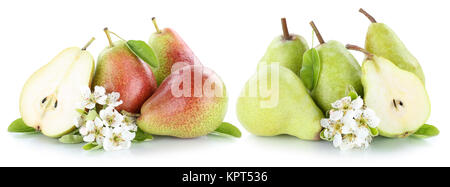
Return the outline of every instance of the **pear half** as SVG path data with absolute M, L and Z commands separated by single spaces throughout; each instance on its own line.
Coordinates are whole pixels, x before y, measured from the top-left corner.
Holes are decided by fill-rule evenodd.
M 406 137 L 416 132 L 427 120 L 430 114 L 431 107 L 428 95 L 426 90 L 420 79 L 414 74 L 408 71 L 401 69 L 388 60 L 384 58 L 373 55 L 368 55 L 362 66 L 362 82 L 365 93 L 364 99 L 367 106 L 375 111 L 377 116 L 380 118 L 379 131 L 382 136 L 395 138 L 402 137 Z
M 80 88 L 90 85 L 95 66 L 94 59 L 90 53 L 83 49 L 73 47 L 65 49 L 61 52 L 46 65 L 37 70 L 26 82 L 22 90 L 20 98 L 20 112 L 25 124 L 40 131 L 45 135 L 51 137 L 59 137 L 69 132 L 74 129 L 74 120 L 79 114 L 75 111 L 82 99 Z

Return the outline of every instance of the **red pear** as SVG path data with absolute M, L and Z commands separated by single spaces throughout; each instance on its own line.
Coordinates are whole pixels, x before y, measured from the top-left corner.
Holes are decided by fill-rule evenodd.
M 149 44 L 153 49 L 158 59 L 159 64 L 159 68 L 156 70 L 155 75 L 158 85 L 160 85 L 165 78 L 171 74 L 172 68 L 173 65 L 179 62 L 183 62 L 189 65 L 199 65 L 201 64 L 199 60 L 188 46 L 184 41 L 173 29 L 167 28 L 160 30 L 156 23 L 155 18 L 152 18 L 153 22 L 156 29 L 156 32 L 152 34 L 149 40 Z
M 125 41 L 112 42 L 109 35 L 109 31 L 105 27 L 105 32 L 107 35 L 110 45 L 101 52 L 98 58 L 98 63 L 93 82 L 93 86 L 103 86 L 107 92 L 120 92 L 120 99 L 124 102 L 119 106 L 115 108 L 119 111 L 124 110 L 131 113 L 138 113 L 142 105 L 153 93 L 157 87 L 156 80 L 150 67 L 148 64 L 140 60 L 128 47 Z
M 191 138 L 205 135 L 217 129 L 223 121 L 227 110 L 227 98 L 225 85 L 216 73 L 205 67 L 198 65 L 189 65 L 175 71 L 165 79 L 157 90 L 144 104 L 141 109 L 141 115 L 138 119 L 137 124 L 144 131 L 151 134 L 173 136 L 183 138 Z

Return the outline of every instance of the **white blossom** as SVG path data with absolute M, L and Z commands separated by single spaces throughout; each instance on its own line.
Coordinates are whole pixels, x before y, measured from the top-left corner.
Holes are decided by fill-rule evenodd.
M 320 120 L 320 124 L 324 129 L 322 135 L 325 140 L 333 141 L 333 146 L 342 150 L 355 149 L 353 148 L 363 149 L 367 148 L 373 139 L 373 136 L 370 128 L 376 128 L 380 121 L 373 110 L 366 107 L 362 98 L 358 97 L 353 100 L 349 97 L 345 97 L 331 104 L 333 108 L 329 112 L 329 118 L 324 118 Z
M 339 133 L 335 135 L 333 139 L 333 143 L 334 147 L 340 147 L 343 141 L 342 142 L 342 138 L 341 133 L 340 135 Z
M 116 127 L 120 127 L 124 118 L 123 116 L 112 107 L 107 107 L 99 112 L 100 118 L 105 121 L 105 125 L 107 126 Z
M 342 144 L 338 147 L 343 151 L 351 149 L 356 148 L 356 144 L 355 139 L 353 135 L 346 135 L 346 137 L 342 140 Z
M 135 133 L 138 129 L 136 122 L 138 116 L 124 112 L 124 114 L 119 113 L 115 108 L 123 103 L 120 99 L 120 93 L 114 92 L 107 94 L 105 88 L 99 86 L 95 86 L 93 94 L 88 86 L 81 89 L 82 101 L 80 104 L 80 109 L 88 109 L 88 115 L 92 110 L 96 110 L 96 105 L 101 105 L 103 109 L 101 109 L 98 115 L 95 112 L 91 113 L 97 115 L 94 120 L 87 120 L 85 115 L 81 115 L 76 117 L 73 122 L 78 129 L 84 141 L 90 143 L 94 142 L 103 147 L 103 149 L 107 151 L 127 149 L 131 146 L 131 142 L 135 137 Z
M 122 126 L 126 129 L 133 132 L 136 132 L 138 128 L 136 124 L 136 122 L 137 118 L 134 116 L 129 115 L 125 114 L 123 114 L 123 117 Z
M 104 122 L 98 117 L 94 119 L 96 120 L 91 120 L 87 121 L 85 126 L 81 127 L 79 131 L 82 136 L 83 136 L 83 140 L 86 142 L 96 142 L 100 145 L 102 145 L 104 139 L 104 135 L 105 131 Z
M 344 115 L 343 111 L 339 110 L 330 110 L 330 114 L 329 114 L 330 116 L 330 120 L 335 121 L 336 121 L 340 120 L 343 116 Z
M 350 103 L 351 109 L 356 110 L 358 110 L 362 108 L 364 104 L 364 102 L 362 98 L 358 96 L 355 100 L 351 101 L 351 105 Z
M 333 132 L 329 129 L 324 129 L 324 134 L 323 134 L 326 139 L 332 139 L 334 135 L 333 136 Z
M 97 103 L 101 105 L 104 105 L 107 97 L 105 94 L 105 90 L 103 87 L 99 86 L 95 86 L 94 93 L 91 93 L 91 92 L 90 88 L 86 86 L 81 88 L 81 94 L 83 99 L 81 103 L 80 104 L 81 109 L 87 108 L 88 109 L 93 109 Z
M 107 151 L 115 151 L 124 149 L 128 149 L 131 145 L 131 140 L 133 140 L 135 136 L 135 133 L 133 133 L 122 127 L 116 127 L 112 130 L 110 129 L 106 130 L 105 134 L 105 139 L 103 144 L 103 148 Z
M 106 91 L 104 87 L 99 86 L 95 86 L 94 91 L 93 97 L 95 98 L 96 103 L 101 104 L 99 105 L 104 105 L 106 104 L 106 100 L 107 96 L 105 94 Z
M 351 98 L 352 97 L 349 96 L 345 97 L 331 104 L 333 108 L 341 110 L 339 109 L 345 109 L 350 106 L 351 102 Z
M 380 119 L 376 116 L 375 112 L 369 108 L 366 108 L 363 112 L 363 117 L 366 121 L 368 126 L 372 128 L 376 128 L 379 124 L 380 123 Z
M 329 128 L 330 126 L 330 120 L 325 118 L 324 118 L 320 120 L 320 123 L 323 128 Z
M 119 100 L 120 96 L 120 93 L 116 92 L 111 92 L 113 93 L 107 94 L 106 102 L 105 100 L 106 106 L 111 107 L 116 107 L 122 104 L 123 103 L 122 100 Z
M 73 122 L 76 128 L 78 128 L 82 127 L 86 125 L 86 121 L 85 116 L 81 115 L 80 115 L 76 117 Z

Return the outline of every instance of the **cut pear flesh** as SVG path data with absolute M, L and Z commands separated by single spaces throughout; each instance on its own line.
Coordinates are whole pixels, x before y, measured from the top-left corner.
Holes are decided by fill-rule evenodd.
M 380 120 L 379 129 L 381 135 L 388 137 L 406 137 L 412 134 L 420 128 L 427 120 L 430 114 L 430 104 L 428 95 L 424 86 L 419 78 L 414 74 L 399 68 L 390 61 L 380 57 L 373 56 L 373 58 L 366 60 L 363 64 L 363 76 L 362 80 L 365 93 L 365 101 L 367 106 L 375 111 Z
M 82 99 L 80 88 L 90 85 L 91 80 L 95 64 L 92 55 L 88 52 L 76 47 L 72 47 L 64 50 L 51 60 L 52 61 L 38 70 L 28 79 L 23 88 L 20 99 L 20 112 L 25 124 L 36 129 L 41 131 L 45 135 L 51 137 L 59 137 L 69 132 L 74 129 L 74 120 L 79 114 L 75 111 Z

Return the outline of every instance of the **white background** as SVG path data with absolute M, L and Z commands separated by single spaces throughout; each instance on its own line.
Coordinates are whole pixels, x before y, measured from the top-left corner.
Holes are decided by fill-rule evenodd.
M 449 38 L 450 28 L 448 20 L 450 14 L 448 1 L 397 1 L 387 0 L 365 1 L 321 1 L 317 0 L 301 1 L 236 1 L 232 0 L 216 1 L 133 1 L 129 0 L 115 1 L 86 1 L 82 0 L 70 1 L 26 1 L 18 0 L 0 2 L 0 60 L 2 65 L 0 69 L 1 83 L 0 166 L 188 166 L 450 166 L 449 90 L 448 85 L 450 64 L 449 59 Z M 210 136 L 186 140 L 167 137 L 156 137 L 153 141 L 133 145 L 130 150 L 115 152 L 87 152 L 82 150 L 80 145 L 66 145 L 40 135 L 11 134 L 7 132 L 8 125 L 19 116 L 19 94 L 27 78 L 37 69 L 47 63 L 60 51 L 71 46 L 82 46 L 94 35 L 97 39 L 88 50 L 96 57 L 103 48 L 108 45 L 102 29 L 106 26 L 126 39 L 138 39 L 147 41 L 154 29 L 150 19 L 155 16 L 161 28 L 168 27 L 174 28 L 184 39 L 204 64 L 217 72 L 226 83 L 229 95 L 229 105 L 226 120 L 241 128 L 244 137 L 238 139 Z M 363 46 L 365 35 L 369 22 L 357 9 L 363 7 L 379 21 L 386 23 L 395 30 L 410 50 L 420 61 L 426 76 L 426 84 L 432 103 L 432 112 L 429 122 L 441 130 L 440 136 L 424 140 L 412 138 L 402 139 L 376 138 L 369 150 L 342 152 L 336 149 L 328 142 L 310 142 L 287 136 L 269 137 L 257 137 L 246 132 L 237 119 L 235 113 L 236 100 L 245 82 L 255 71 L 257 62 L 262 56 L 273 37 L 281 34 L 280 17 L 286 17 L 291 32 L 303 35 L 311 45 L 311 30 L 308 23 L 314 19 L 325 40 L 337 40 Z M 358 60 L 362 60 L 362 55 L 354 53 Z

